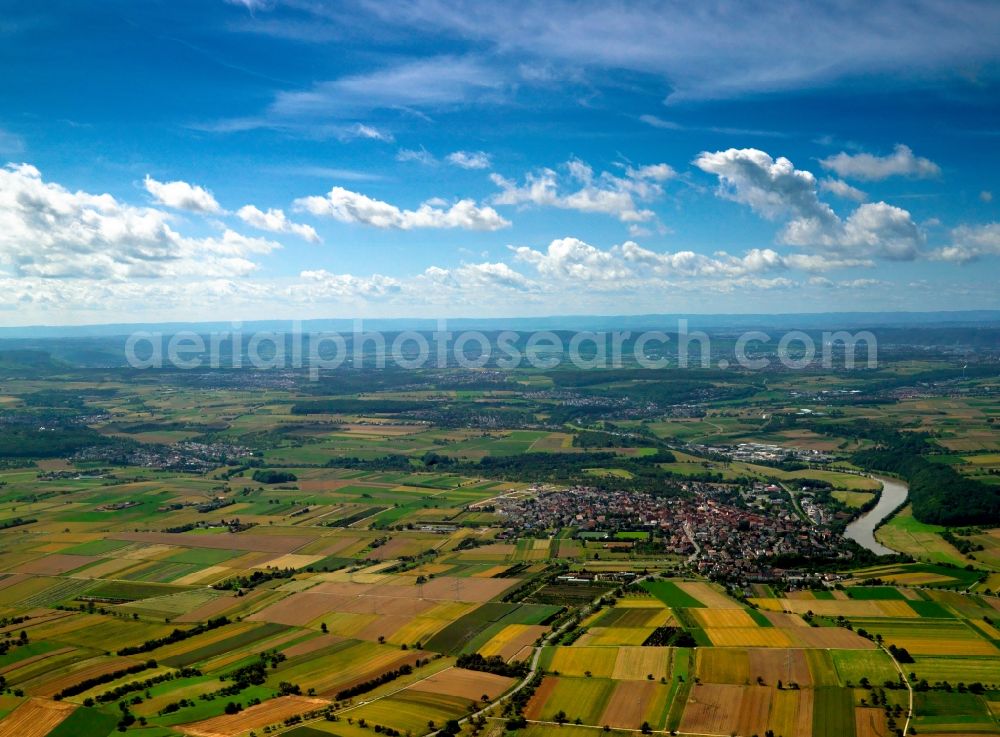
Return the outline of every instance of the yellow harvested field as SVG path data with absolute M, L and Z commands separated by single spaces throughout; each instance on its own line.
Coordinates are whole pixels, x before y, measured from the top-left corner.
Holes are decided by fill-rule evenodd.
M 669 675 L 672 649 L 667 647 L 619 647 L 612 675 L 615 680 L 648 680 L 648 676 L 652 674 L 654 681 Z
M 950 577 L 938 574 L 927 572 L 907 572 L 903 573 L 893 574 L 882 576 L 883 580 L 902 585 L 915 586 L 952 581 Z
M 984 621 L 973 621 L 971 624 L 985 634 L 990 639 L 1000 640 L 1000 629 Z
M 356 631 L 355 635 L 358 639 L 377 640 L 381 637 L 394 644 L 407 644 L 411 642 L 406 631 L 414 619 L 405 615 L 379 615 L 376 619 L 361 629 Z M 403 639 L 397 639 L 397 632 L 403 630 Z
M 545 626 L 537 625 L 512 624 L 505 627 L 478 650 L 485 657 L 498 655 L 505 660 L 509 660 L 525 647 L 531 645 L 539 637 L 549 629 Z
M 681 582 L 676 585 L 685 592 L 703 603 L 707 607 L 713 609 L 741 609 L 742 605 L 717 590 L 709 584 L 701 582 Z
M 292 568 L 297 569 L 304 568 L 322 559 L 325 556 L 319 555 L 285 554 L 268 560 L 254 566 L 258 568 L 274 568 L 279 569 Z
M 507 570 L 510 567 L 506 565 L 495 565 L 473 574 L 473 577 L 480 578 L 492 578 L 498 574 Z
M 726 628 L 731 627 L 752 628 L 758 626 L 745 610 L 739 609 L 692 609 L 690 611 L 704 628 Z
M 810 611 L 819 616 L 836 617 L 840 615 L 847 617 L 889 617 L 918 618 L 918 614 L 902 600 L 877 601 L 873 600 L 808 600 L 783 598 L 785 599 L 751 599 L 763 609 L 771 611 L 781 611 L 799 614 L 805 614 Z
M 915 613 L 912 607 L 911 608 L 905 600 L 887 600 L 877 602 L 883 613 L 883 616 L 895 618 L 912 618 Z
M 210 584 L 222 579 L 224 577 L 234 575 L 234 570 L 225 566 L 216 565 L 206 567 L 200 570 L 193 572 L 175 580 L 172 584 L 179 585 L 191 585 L 203 582 Z
M 666 605 L 658 599 L 651 597 L 637 597 L 629 596 L 618 600 L 615 606 L 619 608 L 648 608 L 661 609 L 666 608 Z
M 409 645 L 425 641 L 449 623 L 449 620 L 426 617 L 417 617 L 411 619 L 393 633 L 391 641 L 396 644 L 405 644 Z
M 18 707 L 0 722 L 0 736 L 7 737 L 44 737 L 66 719 L 75 709 L 77 705 L 40 698 L 32 698 Z
M 335 613 L 331 615 L 320 616 L 319 620 L 326 624 L 329 632 L 345 637 L 353 638 L 370 625 L 378 623 L 381 617 L 373 614 L 367 615 L 343 613 Z
M 749 681 L 749 660 L 747 651 L 743 649 L 698 648 L 696 652 L 696 673 L 701 680 L 710 683 L 720 683 L 743 684 Z
M 474 609 L 476 605 L 463 602 L 441 602 L 435 603 L 432 608 L 424 612 L 423 616 L 447 620 L 455 620 L 466 614 Z
M 786 737 L 813 737 L 813 715 L 814 693 L 812 689 L 795 690 L 785 689 L 772 691 L 771 713 L 769 717 L 769 727 L 774 734 Z M 860 731 L 857 737 L 862 737 Z
M 903 647 L 915 655 L 945 655 L 984 656 L 999 657 L 1000 653 L 996 647 L 986 640 L 972 637 L 966 638 L 923 637 L 913 636 L 896 636 L 886 639 L 899 647 Z
M 787 648 L 794 644 L 786 630 L 775 628 L 747 627 L 721 627 L 719 628 L 706 628 L 706 633 L 714 645 L 718 647 L 766 647 Z
M 618 648 L 602 647 L 559 647 L 554 649 L 551 663 L 547 670 L 568 676 L 583 676 L 589 671 L 593 677 L 611 678 L 615 670 L 618 653 Z
M 602 627 L 591 627 L 578 641 L 578 645 L 593 646 L 640 646 L 648 637 L 652 629 L 646 628 Z

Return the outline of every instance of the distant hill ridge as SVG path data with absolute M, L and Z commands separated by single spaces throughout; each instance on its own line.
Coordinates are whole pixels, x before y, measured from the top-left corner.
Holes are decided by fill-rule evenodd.
M 722 328 L 829 329 L 858 329 L 866 327 L 962 326 L 1000 326 L 1000 310 L 965 310 L 959 311 L 909 312 L 840 312 L 760 314 L 696 314 L 674 313 L 634 315 L 562 315 L 527 317 L 471 318 L 467 317 L 447 318 L 449 330 L 631 330 L 677 328 L 677 320 L 687 320 L 690 329 Z M 184 331 L 206 333 L 234 330 L 234 322 L 164 322 L 160 323 L 121 323 L 67 326 L 42 325 L 38 326 L 0 327 L 0 339 L 25 338 L 102 337 L 125 335 L 141 330 L 153 331 L 168 334 Z M 430 318 L 377 318 L 363 320 L 364 330 L 393 331 L 409 330 L 432 331 L 438 328 L 438 320 Z M 355 329 L 355 319 L 313 319 L 297 321 L 303 331 L 330 331 L 349 332 Z M 260 331 L 289 332 L 295 323 L 290 320 L 256 320 L 235 323 L 245 333 Z

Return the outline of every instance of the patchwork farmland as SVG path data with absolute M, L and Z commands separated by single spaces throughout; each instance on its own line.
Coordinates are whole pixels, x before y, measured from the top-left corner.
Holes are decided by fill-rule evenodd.
M 877 558 L 845 544 L 828 519 L 846 519 L 878 494 L 879 482 L 841 458 L 825 467 L 788 471 L 750 461 L 729 462 L 694 447 L 721 433 L 733 440 L 801 442 L 824 454 L 853 441 L 800 430 L 764 432 L 753 416 L 719 405 L 708 419 L 549 422 L 574 378 L 529 373 L 496 386 L 478 374 L 457 390 L 443 376 L 350 390 L 277 382 L 258 389 L 194 386 L 184 377 L 156 376 L 137 383 L 77 381 L 90 443 L 74 451 L 0 460 L 0 737 L 182 737 L 504 735 L 686 734 L 691 736 L 890 737 L 906 728 L 933 737 L 1000 734 L 1000 605 L 994 529 L 971 527 L 950 533 L 918 526 L 904 510 L 880 536 L 926 554 Z M 56 417 L 67 397 L 42 380 L 22 375 L 2 384 L 6 407 Z M 954 465 L 985 478 L 995 453 L 955 454 Z M 516 397 L 521 425 L 507 428 L 494 404 Z M 766 550 L 742 552 L 735 530 Z M 469 425 L 479 412 L 497 420 L 484 427 Z M 804 509 L 820 509 L 827 522 L 809 521 Z M 617 397 L 619 380 L 599 391 Z M 637 392 L 645 380 L 620 378 Z

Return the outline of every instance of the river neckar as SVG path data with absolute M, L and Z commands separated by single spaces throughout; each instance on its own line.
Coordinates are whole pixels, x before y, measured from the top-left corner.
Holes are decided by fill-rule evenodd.
M 880 522 L 889 516 L 905 503 L 908 493 L 908 486 L 900 480 L 877 476 L 876 479 L 882 484 L 883 488 L 878 502 L 875 507 L 852 522 L 845 529 L 844 535 L 853 540 L 863 547 L 879 555 L 889 555 L 897 552 L 878 542 L 875 538 L 874 533 Z

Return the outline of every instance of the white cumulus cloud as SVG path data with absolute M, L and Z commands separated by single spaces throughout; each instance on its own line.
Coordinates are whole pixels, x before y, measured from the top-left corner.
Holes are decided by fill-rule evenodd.
M 394 296 L 402 291 L 403 285 L 397 279 L 379 274 L 363 277 L 347 274 L 336 274 L 323 269 L 301 271 L 300 278 L 305 282 L 289 289 L 289 294 L 305 301 L 321 301 L 331 299 L 380 299 Z
M 458 228 L 470 230 L 492 231 L 510 226 L 510 222 L 502 217 L 491 207 L 478 205 L 472 199 L 462 199 L 448 206 L 446 202 L 436 199 L 426 201 L 415 210 L 402 209 L 396 206 L 341 187 L 334 187 L 324 196 L 313 196 L 301 198 L 295 201 L 296 207 L 318 216 L 327 216 L 346 223 L 358 223 L 385 229 L 389 228 L 407 230 L 418 228 Z
M 490 178 L 502 191 L 493 197 L 494 204 L 507 205 L 523 205 L 527 204 L 611 215 L 626 223 L 646 222 L 655 219 L 655 214 L 652 210 L 640 208 L 636 201 L 649 201 L 663 195 L 662 182 L 676 175 L 666 163 L 626 169 L 625 176 L 618 176 L 605 171 L 597 176 L 589 165 L 577 159 L 566 162 L 567 177 L 561 178 L 555 170 L 547 168 L 528 173 L 521 185 L 494 172 Z M 569 180 L 565 184 L 560 179 Z
M 184 236 L 171 226 L 171 215 L 159 209 L 123 204 L 107 193 L 97 195 L 81 191 L 72 192 L 57 184 L 44 181 L 39 170 L 27 163 L 0 168 L 0 268 L 17 277 L 116 279 L 225 276 L 230 277 L 251 273 L 259 267 L 250 257 L 280 248 L 280 244 L 268 240 L 248 237 L 228 229 L 218 237 L 196 238 Z
M 213 195 L 207 190 L 199 186 L 182 181 L 160 182 L 147 175 L 144 180 L 145 189 L 153 196 L 155 203 L 176 209 L 206 214 L 220 214 L 223 210 Z
M 320 238 L 313 227 L 306 224 L 295 223 L 288 219 L 283 210 L 270 208 L 264 212 L 253 205 L 246 205 L 238 210 L 236 214 L 242 220 L 253 227 L 262 230 L 278 233 L 293 233 L 312 243 L 320 242 Z
M 526 246 L 510 247 L 516 260 L 533 266 L 540 275 L 551 281 L 586 282 L 595 285 L 644 288 L 664 279 L 688 279 L 728 283 L 781 271 L 823 272 L 837 269 L 871 266 L 873 262 L 861 259 L 841 259 L 809 254 L 781 254 L 772 249 L 752 249 L 739 256 L 722 251 L 709 255 L 687 250 L 672 252 L 657 252 L 630 241 L 603 250 L 577 238 L 567 237 L 553 240 L 543 251 Z
M 965 263 L 977 260 L 985 256 L 1000 255 L 1000 221 L 976 226 L 963 225 L 951 230 L 951 244 L 934 252 L 933 256 L 938 259 L 960 263 Z
M 424 271 L 423 276 L 433 281 L 456 289 L 477 291 L 483 289 L 499 288 L 517 290 L 533 289 L 533 285 L 529 279 L 503 262 L 483 262 L 474 264 L 466 264 L 450 269 L 432 266 Z
M 613 253 L 599 249 L 577 238 L 567 237 L 552 241 L 544 252 L 524 246 L 512 248 L 517 260 L 530 264 L 536 268 L 540 274 L 547 277 L 585 281 L 613 280 L 626 278 L 632 275 L 631 269 Z
M 916 257 L 925 239 L 908 211 L 882 202 L 862 204 L 845 219 L 841 219 L 828 204 L 819 199 L 817 180 L 811 172 L 798 169 L 785 157 L 774 158 L 759 149 L 730 149 L 725 151 L 702 152 L 693 163 L 705 172 L 715 174 L 719 180 L 719 196 L 747 205 L 766 218 L 786 220 L 786 225 L 778 239 L 785 244 L 850 255 L 857 258 L 880 257 L 893 260 L 910 260 Z

